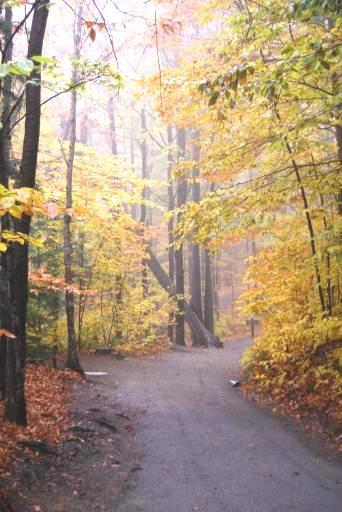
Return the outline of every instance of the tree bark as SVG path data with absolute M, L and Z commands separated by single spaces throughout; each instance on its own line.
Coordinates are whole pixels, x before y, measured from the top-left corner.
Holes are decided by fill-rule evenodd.
M 141 143 L 141 163 L 142 179 L 146 181 L 148 177 L 147 162 L 147 155 L 146 130 L 146 115 L 145 110 L 143 107 L 141 110 L 141 126 L 143 139 Z M 147 221 L 147 212 L 146 201 L 148 197 L 148 191 L 146 182 L 143 187 L 142 196 L 141 208 L 140 223 L 143 225 L 143 231 Z M 144 261 L 142 264 L 142 273 L 141 277 L 142 281 L 142 290 L 143 298 L 147 298 L 149 290 L 148 283 L 148 275 L 147 266 Z
M 79 275 L 79 284 L 78 307 L 78 317 L 77 340 L 77 350 L 80 351 L 82 343 L 82 338 L 83 316 L 85 308 L 86 295 L 82 292 L 84 285 L 84 281 L 83 276 L 85 265 L 85 232 L 84 221 L 80 229 L 79 238 L 79 266 L 80 270 Z M 86 113 L 82 118 L 80 130 L 80 143 L 84 145 L 88 144 L 89 135 L 88 124 L 88 117 Z M 85 198 L 85 208 L 88 209 L 88 190 L 86 185 Z
M 15 396 L 13 400 L 9 398 L 6 402 L 6 416 L 9 420 L 25 426 L 27 422 L 25 395 L 25 369 L 26 347 L 26 319 L 28 295 L 28 245 L 16 244 L 12 246 L 9 256 L 10 262 L 11 327 L 11 331 L 16 335 L 15 346 L 15 361 L 16 383 Z M 41 99 L 41 89 L 40 85 L 41 75 L 39 67 L 35 67 L 26 85 L 26 111 L 22 157 L 19 182 L 21 187 L 35 188 L 40 129 Z M 48 0 L 37 0 L 35 4 L 28 46 L 28 58 L 42 55 L 42 50 L 48 14 Z M 14 223 L 14 230 L 29 236 L 31 217 L 23 215 L 21 219 Z M 39 85 L 31 82 L 36 81 Z
M 215 323 L 214 318 L 214 298 L 213 281 L 212 260 L 212 256 L 209 250 L 205 248 L 204 253 L 204 270 L 205 274 L 204 279 L 204 324 L 207 329 L 213 334 L 214 334 Z M 215 184 L 211 182 L 210 187 L 210 192 L 214 192 L 215 188 Z
M 185 334 L 184 311 L 184 264 L 183 245 L 182 243 L 177 246 L 175 253 L 175 277 L 177 300 L 177 309 L 175 327 L 175 344 L 185 346 Z M 178 208 L 184 205 L 186 201 L 186 185 L 185 176 L 183 175 L 177 179 L 177 206 Z M 186 138 L 184 128 L 177 128 L 178 161 L 184 159 Z M 181 213 L 177 213 L 177 224 L 181 219 Z
M 210 332 L 205 327 L 191 307 L 186 301 L 183 301 L 184 307 L 184 317 L 190 328 L 207 346 L 213 346 L 217 348 L 222 348 L 222 342 L 220 342 L 219 338 L 215 336 Z M 176 289 L 174 285 L 171 281 L 167 273 L 160 264 L 150 247 L 146 248 L 149 257 L 146 261 L 146 263 L 161 286 L 168 292 L 171 297 L 176 297 Z
M 190 248 L 189 271 L 190 295 L 190 306 L 196 313 L 200 321 L 203 322 L 202 292 L 201 287 L 201 271 L 200 248 L 198 244 L 191 244 Z M 197 203 L 201 198 L 201 189 L 199 181 L 199 169 L 197 168 L 192 170 L 192 176 L 193 180 L 192 185 L 192 200 Z M 198 145 L 194 144 L 192 150 L 192 161 L 199 161 L 200 157 L 200 149 Z M 192 343 L 195 347 L 203 344 L 203 340 L 192 331 Z M 192 137 L 197 138 L 198 136 L 198 132 L 194 132 Z
M 115 326 L 115 333 L 114 337 L 117 342 L 121 341 L 123 337 L 122 331 L 120 326 L 121 320 L 121 313 L 123 305 L 122 274 L 121 272 L 116 272 L 115 277 L 115 299 L 116 303 L 114 311 L 115 315 L 113 319 Z M 115 116 L 114 105 L 114 101 L 113 97 L 110 97 L 108 105 L 109 122 L 110 126 L 111 148 L 113 157 L 118 155 L 117 137 L 116 130 Z M 115 244 L 117 251 L 117 257 L 121 259 L 121 241 L 119 237 L 115 239 Z M 116 216 L 114 213 L 114 220 Z
M 80 143 L 84 145 L 87 145 L 89 141 L 89 122 L 87 114 L 85 114 L 82 118 L 81 122 L 80 131 Z
M 108 105 L 108 112 L 110 125 L 110 129 L 111 149 L 112 155 L 118 155 L 117 139 L 116 132 L 115 114 L 114 109 L 114 100 L 112 96 L 109 98 Z
M 220 306 L 219 301 L 220 278 L 220 252 L 215 255 L 214 267 L 213 276 L 213 297 L 214 305 L 215 321 L 219 319 L 220 312 L 219 309 Z
M 133 132 L 131 129 L 130 136 L 130 163 L 132 171 L 134 171 L 135 165 L 135 142 L 133 136 Z M 138 220 L 138 205 L 136 204 L 132 204 L 131 207 L 131 215 L 134 220 Z
M 208 331 L 214 334 L 214 307 L 213 294 L 212 271 L 212 257 L 210 252 L 208 249 L 204 249 L 205 271 L 205 277 L 204 281 L 205 286 L 204 295 L 204 324 Z
M 335 134 L 337 146 L 337 150 L 338 158 L 341 164 L 342 164 L 342 125 L 338 124 L 335 129 Z M 338 211 L 339 215 L 342 215 L 342 189 L 340 189 L 337 194 Z M 341 120 L 342 116 L 341 115 L 339 120 L 341 123 Z
M 168 195 L 168 207 L 169 217 L 167 226 L 168 232 L 168 270 L 170 281 L 174 283 L 175 269 L 174 234 L 174 216 L 173 212 L 175 207 L 175 202 L 173 186 L 172 175 L 173 158 L 172 153 L 172 144 L 173 140 L 172 127 L 168 125 L 167 130 L 168 156 L 167 169 Z M 171 343 L 174 343 L 174 328 L 173 323 L 174 319 L 174 315 L 171 313 L 169 320 L 168 331 L 168 338 Z
M 290 156 L 291 162 L 296 178 L 300 191 L 303 205 L 303 209 L 305 213 L 307 228 L 309 233 L 310 239 L 310 243 L 311 251 L 313 259 L 313 263 L 317 285 L 317 289 L 322 313 L 322 315 L 326 315 L 326 308 L 323 288 L 322 284 L 322 280 L 320 270 L 317 260 L 316 240 L 315 235 L 314 228 L 311 215 L 309 210 L 309 206 L 305 189 L 302 180 L 299 168 L 295 159 L 291 145 L 286 136 L 285 141 L 287 150 Z M 274 110 L 278 120 L 281 121 L 281 118 L 277 110 Z
M 337 156 L 341 166 L 342 164 L 342 124 L 341 126 L 342 118 L 342 113 L 341 106 L 342 108 L 341 102 L 337 105 L 334 117 L 336 122 L 335 131 L 335 138 L 337 146 Z M 332 78 L 333 91 L 333 95 L 336 96 L 340 93 L 341 85 L 341 74 L 337 72 L 334 72 Z M 341 185 L 336 193 L 337 205 L 337 210 L 339 215 L 342 215 L 342 190 Z M 329 30 L 332 30 L 335 26 L 335 21 L 329 17 L 328 24 Z
M 326 308 L 323 288 L 322 283 L 321 275 L 318 263 L 316 258 L 317 254 L 316 246 L 316 242 L 313 224 L 311 216 L 309 209 L 309 206 L 305 189 L 303 185 L 301 177 L 297 163 L 293 156 L 293 152 L 290 144 L 286 141 L 286 146 L 291 158 L 292 165 L 295 173 L 296 179 L 300 189 L 307 225 L 308 230 L 310 237 L 310 243 L 313 260 L 313 264 L 315 272 L 317 284 L 318 294 L 323 316 L 326 312 Z
M 4 187 L 8 188 L 9 177 L 11 168 L 10 161 L 10 155 L 11 141 L 10 130 L 4 129 L 10 122 L 11 93 L 12 89 L 12 77 L 6 76 L 0 84 L 2 103 L 0 139 L 0 182 Z M 10 331 L 10 296 L 8 266 L 8 254 L 1 253 L 0 261 L 1 265 L 0 274 L 0 322 L 1 327 Z M 12 351 L 14 356 L 15 347 L 12 341 L 3 336 L 0 339 L 0 399 L 5 400 L 6 396 L 7 366 L 7 357 L 8 351 Z M 7 49 L 2 56 L 2 64 L 12 60 L 13 44 L 10 40 L 12 32 L 12 7 L 5 7 L 5 14 L 1 21 L 3 25 L 3 36 L 4 45 Z M 10 225 L 9 214 L 1 216 L 1 230 L 10 230 Z M 15 382 L 15 372 L 12 371 L 10 377 Z
M 66 366 L 71 369 L 78 372 L 83 373 L 78 357 L 75 330 L 75 322 L 74 315 L 75 311 L 74 294 L 71 288 L 73 283 L 72 265 L 73 259 L 73 254 L 71 224 L 72 218 L 69 212 L 72 208 L 73 200 L 72 201 L 73 173 L 76 138 L 77 90 L 73 89 L 71 93 L 70 119 L 69 140 L 69 149 L 67 162 L 66 183 L 66 212 L 64 216 L 64 258 L 65 280 L 67 287 L 65 294 L 65 307 L 67 322 L 68 341 Z M 81 32 L 81 27 L 82 7 L 80 6 L 75 17 L 74 40 L 74 54 L 76 61 L 73 67 L 72 74 L 72 83 L 77 83 L 78 79 L 78 66 L 77 61 L 80 56 Z

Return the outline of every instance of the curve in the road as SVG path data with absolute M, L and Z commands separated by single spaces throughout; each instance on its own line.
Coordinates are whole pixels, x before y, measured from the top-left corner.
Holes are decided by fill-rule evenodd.
M 143 470 L 137 471 L 129 491 L 116 509 L 117 512 L 319 512 L 338 512 L 341 508 L 342 471 L 335 459 L 294 426 L 242 397 L 236 389 L 230 386 L 229 379 L 238 377 L 240 356 L 247 341 L 226 345 L 225 351 L 195 350 L 184 353 L 174 352 L 147 359 L 122 361 L 116 368 L 121 401 L 129 406 L 147 410 L 137 424 L 137 441 L 144 454 L 141 464 Z

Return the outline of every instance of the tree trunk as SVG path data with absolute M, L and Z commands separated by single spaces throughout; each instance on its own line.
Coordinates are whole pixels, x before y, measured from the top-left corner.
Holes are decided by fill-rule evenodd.
M 215 265 L 213 277 L 213 294 L 214 306 L 215 320 L 217 321 L 219 318 L 220 313 L 219 310 L 219 305 L 220 307 L 219 300 L 220 278 L 220 253 L 217 253 L 215 257 Z
M 191 244 L 190 249 L 191 258 L 189 260 L 189 272 L 190 294 L 190 306 L 197 315 L 200 321 L 203 322 L 202 292 L 201 287 L 201 271 L 200 248 L 198 244 Z M 201 189 L 199 181 L 199 168 L 192 170 L 192 176 L 193 180 L 192 185 L 192 200 L 195 202 L 199 202 L 201 198 Z M 194 143 L 192 151 L 192 161 L 199 161 L 200 157 L 200 147 Z M 192 333 L 192 344 L 195 346 L 203 345 L 204 340 L 193 332 Z M 198 131 L 192 134 L 194 138 L 198 138 Z
M 177 300 L 177 307 L 175 331 L 175 344 L 185 346 L 185 334 L 184 311 L 184 267 L 183 244 L 179 244 L 175 252 L 175 277 Z M 185 176 L 183 175 L 177 179 L 177 206 L 178 208 L 185 204 L 186 200 L 186 185 Z M 184 159 L 185 151 L 185 128 L 177 128 L 178 161 Z M 177 223 L 179 223 L 182 214 L 178 213 L 177 216 Z
M 229 270 L 230 274 L 231 294 L 231 313 L 233 314 L 235 307 L 235 272 L 234 263 L 233 252 L 231 252 L 230 255 L 230 259 Z
M 217 348 L 222 348 L 223 346 L 218 337 L 209 332 L 200 320 L 189 304 L 185 301 L 183 301 L 184 307 L 184 317 L 192 331 L 208 346 L 213 346 Z M 168 292 L 171 297 L 176 297 L 176 290 L 168 275 L 159 262 L 151 249 L 147 246 L 147 252 L 150 258 L 146 260 L 146 263 L 161 286 Z
M 315 236 L 313 224 L 311 216 L 309 209 L 309 206 L 305 189 L 303 185 L 301 177 L 297 163 L 293 156 L 292 148 L 288 142 L 286 142 L 286 146 L 289 153 L 291 157 L 291 161 L 300 190 L 308 229 L 310 237 L 310 242 L 311 250 L 313 258 L 313 263 L 316 277 L 318 293 L 319 298 L 322 312 L 323 316 L 326 312 L 326 308 L 323 288 L 322 283 L 321 275 L 317 259 L 316 241 Z
M 174 214 L 172 213 L 175 207 L 175 202 L 172 178 L 172 168 L 173 164 L 172 147 L 172 127 L 168 125 L 167 130 L 168 156 L 167 169 L 168 195 L 168 211 L 170 215 L 168 221 L 168 265 L 169 277 L 172 283 L 174 282 L 175 270 L 174 235 Z M 171 314 L 169 319 L 168 332 L 168 338 L 171 343 L 174 343 L 174 325 L 173 327 L 174 316 L 175 315 Z
M 71 224 L 72 220 L 71 216 L 68 212 L 72 209 L 72 193 L 73 173 L 76 138 L 76 121 L 77 99 L 77 92 L 74 88 L 71 93 L 70 121 L 69 138 L 69 150 L 67 163 L 66 184 L 66 212 L 64 216 L 64 254 L 65 282 L 67 286 L 71 287 L 73 283 L 72 267 L 73 255 Z M 74 294 L 71 288 L 67 288 L 65 294 L 65 306 L 67 321 L 68 343 L 67 359 L 66 366 L 71 369 L 78 372 L 83 373 L 78 357 L 75 330 L 75 325 L 74 312 L 75 308 L 74 299 Z M 74 40 L 74 54 L 76 61 L 73 68 L 72 75 L 72 83 L 77 83 L 78 79 L 78 75 L 77 62 L 80 56 L 81 32 L 82 7 L 80 6 L 75 17 Z
M 302 199 L 303 207 L 305 214 L 307 226 L 310 238 L 310 243 L 311 251 L 313 259 L 313 263 L 317 285 L 317 289 L 322 313 L 322 315 L 325 315 L 326 309 L 324 294 L 321 275 L 320 270 L 317 259 L 317 255 L 315 234 L 312 219 L 310 212 L 306 192 L 302 180 L 299 168 L 295 159 L 292 148 L 286 136 L 285 138 L 285 142 L 287 150 L 290 156 L 291 162 L 294 172 L 300 191 Z M 275 112 L 278 120 L 281 121 L 281 118 L 276 109 Z
M 251 238 L 251 254 L 250 253 L 250 249 L 249 238 L 247 238 L 247 259 L 248 257 L 247 264 L 247 268 L 249 265 L 249 260 L 250 256 L 252 256 L 252 260 L 253 264 L 255 263 L 256 259 L 256 243 L 255 238 Z M 255 336 L 255 318 L 254 320 L 252 316 L 249 320 L 250 320 L 251 336 L 252 340 Z M 248 292 L 250 289 L 250 285 L 248 281 Z
M 123 305 L 123 297 L 122 282 L 123 280 L 121 271 L 115 274 L 115 300 L 116 302 L 114 311 L 115 315 L 113 319 L 115 327 L 115 332 L 114 337 L 117 342 L 121 341 L 123 337 L 122 332 L 120 325 L 121 321 L 121 313 Z M 108 110 L 110 127 L 111 147 L 113 157 L 118 155 L 117 137 L 116 130 L 115 116 L 114 105 L 114 101 L 113 97 L 110 97 L 108 105 Z M 115 239 L 115 243 L 116 249 L 118 259 L 121 258 L 121 241 L 119 237 Z M 115 219 L 115 213 L 114 215 L 114 221 Z
M 339 125 L 337 125 L 335 129 L 335 133 L 337 145 L 338 154 L 338 158 L 341 164 L 342 164 L 342 127 L 339 123 Z M 339 215 L 342 215 L 342 190 L 341 188 L 337 194 L 338 210 Z
M 204 250 L 205 268 L 205 276 L 204 305 L 204 324 L 208 331 L 214 334 L 214 307 L 213 294 L 212 271 L 212 257 L 210 251 L 207 249 Z
M 12 80 L 11 76 L 6 76 L 0 84 L 2 103 L 0 139 L 0 182 L 4 187 L 8 188 L 10 171 L 11 167 L 10 162 L 10 156 L 11 140 L 9 127 L 10 119 Z M 1 265 L 0 276 L 0 326 L 5 329 L 10 330 L 10 297 L 8 267 L 8 254 L 1 252 L 0 261 Z M 0 337 L 0 399 L 5 400 L 6 396 L 7 364 L 7 358 L 8 350 L 14 353 L 15 347 L 12 341 L 4 337 Z M 5 7 L 5 15 L 2 19 L 4 38 L 4 44 L 7 48 L 2 57 L 2 63 L 6 63 L 12 59 L 13 47 L 13 43 L 9 41 L 12 33 L 12 7 Z M 9 214 L 1 216 L 1 230 L 10 230 L 10 225 Z M 15 381 L 15 371 L 11 373 L 10 378 Z
M 15 396 L 7 398 L 6 405 L 6 416 L 9 420 L 25 426 L 27 422 L 25 395 L 25 369 L 26 347 L 26 319 L 28 295 L 28 245 L 14 244 L 9 253 L 10 264 L 11 326 L 11 331 L 16 335 L 16 339 L 13 343 L 15 347 L 15 361 L 16 383 Z M 40 130 L 41 98 L 41 87 L 36 85 L 33 81 L 40 83 L 41 74 L 39 69 L 34 69 L 26 85 L 26 112 L 22 158 L 20 172 L 20 186 L 34 188 L 35 183 Z M 33 17 L 28 46 L 28 58 L 41 55 L 48 15 L 48 0 L 35 1 Z M 31 217 L 23 215 L 21 219 L 14 223 L 15 231 L 29 235 Z
M 134 171 L 135 163 L 135 147 L 133 135 L 133 133 L 131 130 L 130 135 L 130 163 L 132 171 Z M 138 205 L 136 204 L 132 204 L 131 207 L 131 215 L 134 220 L 138 220 Z
M 110 126 L 111 151 L 113 155 L 117 156 L 118 154 L 117 142 L 116 127 L 115 119 L 114 104 L 114 100 L 112 96 L 109 98 L 108 105 L 108 111 Z
M 146 131 L 146 117 L 145 110 L 146 109 L 142 108 L 141 113 L 141 126 L 143 139 L 141 145 L 141 161 L 142 179 L 145 180 L 148 178 L 147 161 L 147 154 Z M 147 212 L 146 201 L 148 197 L 148 189 L 146 184 L 144 184 L 142 194 L 142 195 L 140 222 L 144 228 L 146 224 L 147 218 Z M 142 288 L 143 298 L 148 298 L 148 275 L 147 266 L 144 261 L 142 264 Z
M 79 238 L 79 284 L 78 307 L 78 318 L 77 341 L 77 350 L 80 351 L 82 343 L 82 337 L 83 315 L 85 308 L 85 295 L 82 291 L 84 286 L 84 281 L 83 276 L 85 265 L 85 237 L 86 239 L 85 231 L 84 222 L 83 222 L 80 229 Z M 89 137 L 88 122 L 88 117 L 86 113 L 82 118 L 80 130 L 80 143 L 84 145 L 88 144 Z M 88 209 L 88 188 L 86 185 L 85 198 L 85 208 Z
M 81 122 L 80 131 L 80 143 L 84 145 L 87 145 L 89 140 L 89 123 L 87 114 L 85 114 L 82 118 Z
M 205 261 L 204 268 L 205 275 L 204 280 L 205 289 L 204 290 L 204 324 L 207 329 L 214 335 L 214 298 L 213 281 L 212 260 L 212 256 L 209 250 L 205 248 L 204 253 L 204 257 Z M 214 192 L 215 188 L 215 184 L 211 182 L 210 187 L 210 192 Z
M 335 116 L 335 138 L 337 146 L 337 156 L 341 166 L 342 163 L 342 124 L 341 126 L 342 118 L 341 103 L 340 101 L 336 107 Z M 333 95 L 337 97 L 340 92 L 341 86 L 341 74 L 335 71 L 332 76 Z M 342 215 L 342 187 L 340 186 L 336 194 L 337 204 L 337 210 L 339 215 Z M 327 20 L 328 24 L 329 30 L 332 30 L 335 26 L 335 21 L 330 18 Z

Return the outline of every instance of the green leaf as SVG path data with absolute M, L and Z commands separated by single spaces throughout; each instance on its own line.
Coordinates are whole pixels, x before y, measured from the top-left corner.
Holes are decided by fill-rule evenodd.
M 38 55 L 36 56 L 32 56 L 31 59 L 35 62 L 42 64 L 50 64 L 55 65 L 56 63 L 55 59 Z
M 211 106 L 215 105 L 218 99 L 220 94 L 219 91 L 215 91 L 211 93 L 210 98 L 208 104 L 210 106 Z
M 19 61 L 11 63 L 10 68 L 10 72 L 13 74 L 28 76 L 31 74 L 34 65 L 32 60 L 28 59 L 24 59 Z

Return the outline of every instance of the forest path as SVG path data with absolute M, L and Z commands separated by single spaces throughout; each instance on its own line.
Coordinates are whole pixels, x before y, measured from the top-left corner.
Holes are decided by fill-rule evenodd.
M 116 399 L 129 408 L 137 408 L 144 411 L 135 425 L 136 440 L 142 454 L 140 465 L 136 468 L 127 493 L 115 507 L 116 512 L 291 512 L 337 512 L 340 508 L 342 496 L 342 471 L 337 462 L 321 445 L 298 427 L 241 396 L 238 390 L 229 384 L 229 379 L 239 375 L 239 359 L 249 340 L 243 341 L 225 344 L 225 350 L 193 350 L 167 353 L 144 359 L 131 359 L 118 362 L 111 369 L 108 361 L 106 371 L 113 371 L 118 384 Z

